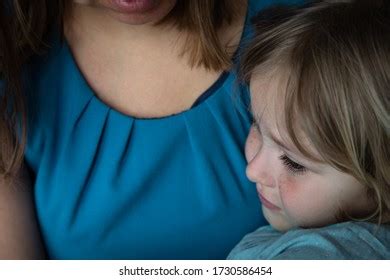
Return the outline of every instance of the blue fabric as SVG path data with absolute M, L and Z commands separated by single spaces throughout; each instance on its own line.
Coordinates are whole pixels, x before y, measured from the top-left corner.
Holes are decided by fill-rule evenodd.
M 78 69 L 67 45 L 57 40 L 48 54 L 31 63 L 30 80 L 28 86 L 29 129 L 26 160 L 34 176 L 37 213 L 49 257 L 55 259 L 224 259 L 233 246 L 247 233 L 266 223 L 261 211 L 254 186 L 245 177 L 244 143 L 250 125 L 251 119 L 242 100 L 238 97 L 246 89 L 238 88 L 235 74 L 231 71 L 222 83 L 202 102 L 190 110 L 171 116 L 153 119 L 139 119 L 125 115 L 108 106 L 96 97 Z M 270 1 L 251 1 L 242 42 L 250 36 L 251 31 L 248 25 L 248 18 Z
M 294 259 L 307 260 L 321 259 L 325 260 L 340 259 L 390 259 L 390 225 L 381 225 L 379 228 L 376 224 L 361 222 L 347 222 L 316 229 L 304 229 L 298 228 L 282 233 L 275 230 L 270 226 L 261 227 L 253 233 L 247 235 L 243 239 L 232 251 L 229 255 L 227 259 L 286 259 L 290 260 Z

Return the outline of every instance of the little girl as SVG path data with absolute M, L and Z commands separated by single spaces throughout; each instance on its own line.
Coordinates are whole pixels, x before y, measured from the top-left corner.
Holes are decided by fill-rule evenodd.
M 256 184 L 264 215 L 270 224 L 246 236 L 234 249 L 228 258 L 233 259 L 390 259 L 390 47 L 390 1 L 360 0 L 335 3 L 320 2 L 300 8 L 288 8 L 278 7 L 263 12 L 254 19 L 257 34 L 242 61 L 242 76 L 246 82 L 250 80 L 251 106 L 254 122 L 246 142 L 247 177 Z

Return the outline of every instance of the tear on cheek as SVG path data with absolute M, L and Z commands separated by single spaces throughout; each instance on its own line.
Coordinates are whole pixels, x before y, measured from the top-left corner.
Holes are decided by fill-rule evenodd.
M 297 180 L 291 176 L 285 175 L 281 175 L 278 180 L 279 186 L 280 197 L 284 204 L 284 205 L 289 206 L 287 205 L 294 201 L 299 200 L 299 186 Z
M 309 212 L 307 202 L 307 198 L 302 185 L 297 179 L 291 176 L 285 175 L 279 177 L 279 193 L 282 204 L 283 202 L 284 211 L 286 216 L 290 221 L 292 225 L 297 226 L 302 226 L 307 223 L 305 223 L 304 219 Z M 310 198 L 310 200 L 316 198 Z

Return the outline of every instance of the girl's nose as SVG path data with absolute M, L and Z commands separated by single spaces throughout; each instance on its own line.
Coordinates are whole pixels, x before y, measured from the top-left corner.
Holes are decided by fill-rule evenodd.
M 260 184 L 265 187 L 274 187 L 275 183 L 274 176 L 275 171 L 276 173 L 276 168 L 273 168 L 271 160 L 267 156 L 264 152 L 260 150 L 255 156 L 248 164 L 246 170 L 246 174 L 249 180 L 255 183 Z

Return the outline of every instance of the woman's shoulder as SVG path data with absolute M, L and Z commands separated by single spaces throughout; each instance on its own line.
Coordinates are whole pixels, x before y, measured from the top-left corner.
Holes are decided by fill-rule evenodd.
M 66 113 L 67 119 L 75 117 L 90 99 L 91 97 L 88 93 L 89 88 L 84 83 L 73 60 L 73 58 L 65 41 L 58 36 L 52 36 L 49 40 L 48 45 L 50 46 L 44 54 L 34 56 L 26 66 L 26 85 L 25 89 L 26 95 L 26 100 L 29 114 L 33 117 L 35 123 L 41 124 L 55 120 L 57 126 L 59 120 L 64 120 L 59 114 Z
M 89 103 L 91 97 L 88 92 L 88 87 L 84 85 L 65 43 L 59 37 L 55 37 L 47 43 L 51 47 L 43 54 L 32 57 L 24 69 L 24 86 L 25 100 L 27 111 L 27 122 L 28 134 L 26 155 L 38 155 L 42 153 L 42 149 L 51 141 L 57 141 L 63 137 L 67 137 L 72 127 Z
M 312 229 L 306 229 L 298 228 L 281 233 L 271 229 L 266 229 L 258 230 L 246 236 L 234 250 L 231 257 L 237 259 L 343 259 L 390 259 L 390 253 L 388 249 L 390 246 L 390 225 L 384 225 L 378 226 L 375 224 L 363 222 L 345 222 L 320 228 Z

